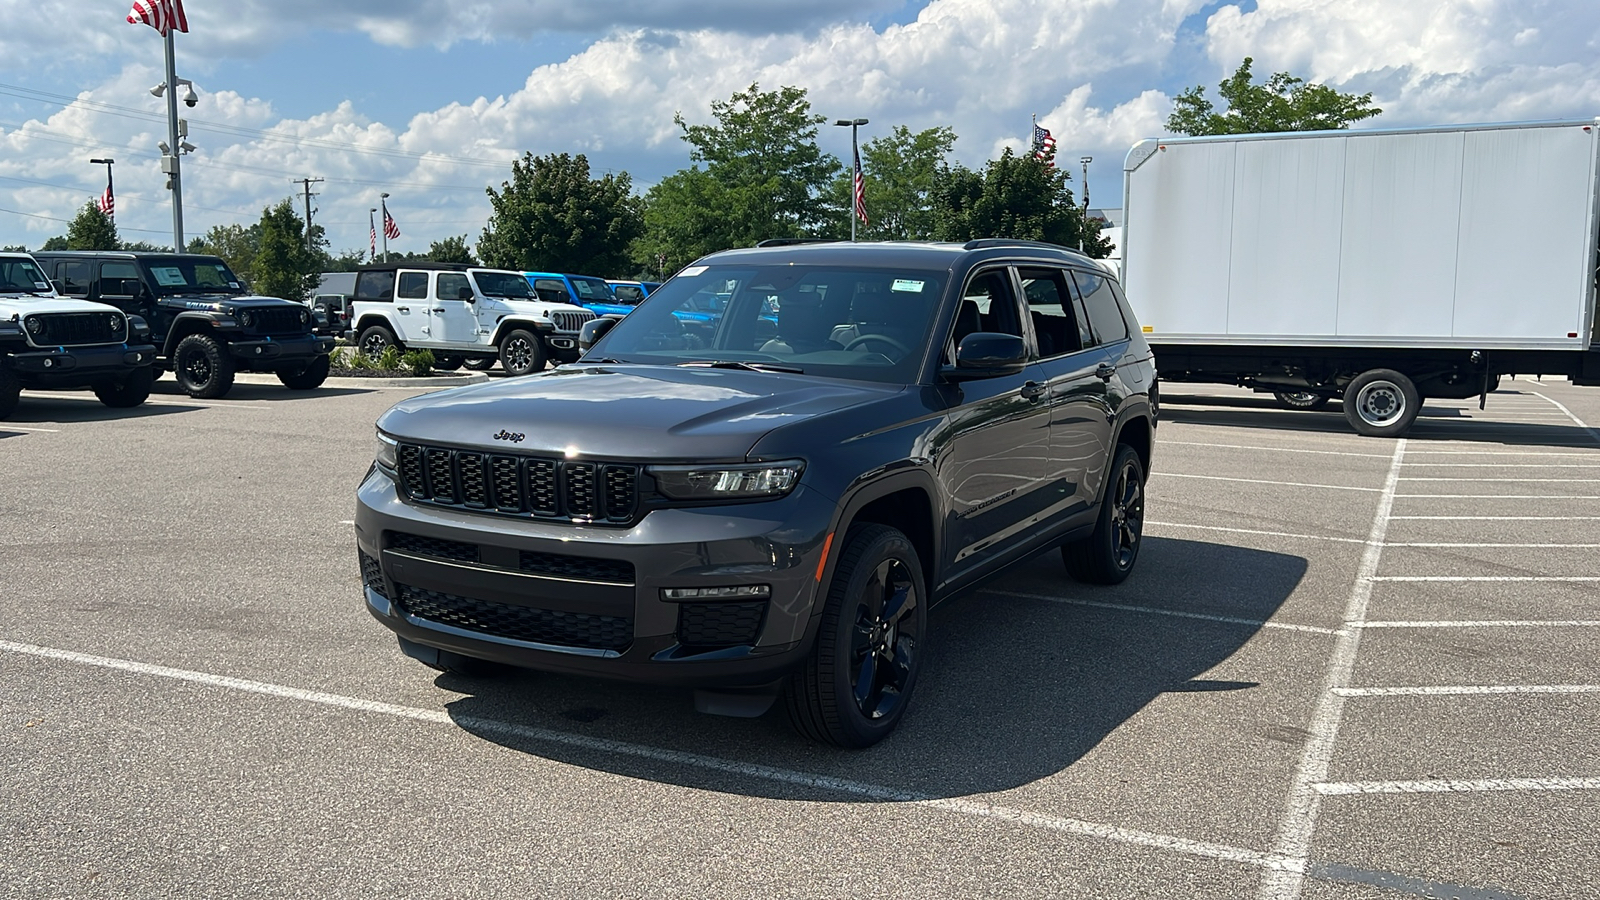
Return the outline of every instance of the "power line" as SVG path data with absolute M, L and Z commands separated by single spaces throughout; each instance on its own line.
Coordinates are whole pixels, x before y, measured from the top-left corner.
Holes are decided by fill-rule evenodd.
M 8 213 L 26 217 L 35 218 L 71 224 L 72 220 L 2 208 L 0 208 L 0 212 Z M 151 229 L 127 228 L 118 226 L 118 232 L 126 231 L 165 234 L 165 230 Z

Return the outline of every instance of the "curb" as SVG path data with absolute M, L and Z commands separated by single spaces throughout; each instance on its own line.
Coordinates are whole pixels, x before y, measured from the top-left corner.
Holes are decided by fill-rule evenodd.
M 453 387 L 486 382 L 490 380 L 486 373 L 477 372 L 463 375 L 444 375 L 424 377 L 400 377 L 396 378 L 364 377 L 344 377 L 330 376 L 322 385 L 326 387 L 353 388 L 438 388 Z M 240 372 L 235 377 L 236 382 L 245 384 L 266 385 L 280 385 L 277 375 L 265 373 L 248 373 Z

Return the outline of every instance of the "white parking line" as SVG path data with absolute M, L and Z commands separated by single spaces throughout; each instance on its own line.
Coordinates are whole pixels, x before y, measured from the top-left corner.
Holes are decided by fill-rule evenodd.
M 1080 600 L 1028 593 L 993 589 L 982 589 L 979 593 L 1042 601 L 1074 606 L 1097 608 L 1125 612 L 1142 613 L 1229 624 L 1332 635 L 1341 634 L 1340 630 L 1321 627 L 1280 623 L 1264 620 L 1206 614 L 1131 605 Z
M 1486 494 L 1397 494 L 1396 498 L 1413 499 L 1481 499 L 1530 500 L 1600 500 L 1600 495 L 1508 495 Z
M 1277 537 L 1363 544 L 1367 542 L 1364 539 L 1282 532 L 1263 530 L 1152 521 L 1147 519 L 1146 526 L 1152 526 L 1172 528 L 1181 528 Z
M 1420 467 L 1433 468 L 1481 468 L 1504 469 L 1531 468 L 1600 468 L 1600 464 L 1594 463 L 1509 463 L 1505 464 L 1489 463 L 1439 463 L 1428 462 L 1409 464 L 1414 468 Z M 1420 480 L 1408 476 L 1401 480 Z
M 441 710 L 405 706 L 249 680 L 0 640 L 0 651 L 22 654 L 344 709 L 447 726 L 478 734 L 493 734 L 690 767 L 779 783 L 809 787 L 880 801 L 907 803 L 975 817 L 1006 821 L 1026 827 L 1275 870 L 1288 868 L 1303 875 L 1309 862 L 1254 850 L 1075 819 L 1045 815 L 964 798 L 943 798 L 851 780 L 630 743 L 469 716 L 452 716 Z
M 1600 543 L 1476 543 L 1454 542 L 1388 542 L 1388 547 L 1439 548 L 1529 548 L 1533 549 L 1546 548 L 1600 548 Z
M 1508 456 L 1521 458 L 1546 457 L 1596 459 L 1596 454 L 1591 452 L 1575 453 L 1544 451 L 1527 451 L 1467 450 L 1413 450 L 1407 455 L 1416 456 L 1436 455 L 1455 456 Z M 1453 466 L 1458 465 L 1453 463 L 1438 463 L 1419 461 L 1408 465 L 1425 466 Z M 1487 466 L 1499 467 L 1495 464 L 1482 464 Z
M 55 433 L 59 433 L 59 429 L 22 426 L 0 421 L 0 430 L 8 430 L 26 432 Z
M 1481 483 L 1487 480 L 1492 480 L 1497 483 L 1572 483 L 1574 477 L 1562 478 L 1532 478 L 1476 477 L 1446 477 L 1424 476 L 1406 476 L 1400 480 L 1408 482 L 1466 482 Z
M 1328 455 L 1368 458 L 1388 459 L 1390 454 L 1321 450 L 1248 445 L 1218 444 L 1214 443 L 1167 440 L 1163 439 L 1160 446 L 1169 446 L 1173 445 L 1275 452 Z
M 1390 516 L 1391 520 L 1466 521 L 1587 521 L 1600 520 L 1598 516 L 1422 516 Z
M 1327 796 L 1370 794 L 1457 793 L 1512 791 L 1600 790 L 1600 778 L 1552 778 L 1544 779 L 1423 780 L 1405 781 L 1334 782 L 1315 784 L 1317 793 Z
M 1402 438 L 1396 444 L 1357 575 L 1351 590 L 1343 619 L 1347 627 L 1337 635 L 1320 696 L 1308 726 L 1309 736 L 1296 769 L 1273 850 L 1274 854 L 1296 860 L 1308 860 L 1320 810 L 1321 796 L 1314 787 L 1326 780 L 1342 718 L 1345 699 L 1336 692 L 1351 680 L 1364 623 L 1380 562 L 1408 440 Z M 1304 887 L 1304 872 L 1293 870 L 1267 870 L 1258 891 L 1259 900 L 1298 900 Z
M 1159 471 L 1153 474 L 1162 477 L 1195 479 L 1264 485 L 1297 487 L 1366 492 L 1381 492 L 1380 488 L 1346 486 L 1253 479 L 1232 477 L 1176 473 Z
M 1513 628 L 1536 627 L 1600 627 L 1600 620 L 1462 620 L 1406 621 L 1397 620 L 1393 621 L 1371 621 L 1363 623 L 1361 627 L 1369 629 L 1377 628 L 1418 629 L 1447 628 Z
M 1570 411 L 1566 406 L 1538 391 L 1530 392 L 1554 406 L 1572 422 L 1584 429 L 1587 434 L 1598 443 L 1600 443 L 1600 433 Z
M 1600 582 L 1600 576 L 1437 576 L 1374 576 L 1372 580 L 1380 582 L 1571 582 L 1575 583 Z
M 1334 692 L 1343 697 L 1358 698 L 1385 697 L 1436 696 L 1512 695 L 1521 694 L 1577 694 L 1600 693 L 1600 685 L 1492 685 L 1488 686 L 1438 686 L 1339 688 Z

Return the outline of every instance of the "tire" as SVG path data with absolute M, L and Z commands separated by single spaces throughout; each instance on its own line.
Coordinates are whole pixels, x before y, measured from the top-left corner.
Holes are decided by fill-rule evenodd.
M 1274 396 L 1279 404 L 1287 409 L 1306 410 L 1318 410 L 1326 407 L 1331 400 L 1329 396 L 1306 391 L 1301 392 L 1275 392 Z
M 103 405 L 112 408 L 134 408 L 145 402 L 151 392 L 155 377 L 150 367 L 146 366 L 133 370 L 123 381 L 94 387 L 94 393 Z
M 1386 369 L 1375 369 L 1361 373 L 1348 384 L 1345 390 L 1343 405 L 1345 417 L 1356 432 L 1363 435 L 1378 437 L 1398 437 L 1408 430 L 1420 412 L 1421 397 L 1412 380 L 1402 373 Z
M 393 332 L 386 325 L 371 325 L 361 331 L 357 344 L 358 350 L 370 360 L 376 361 L 388 347 L 400 347 L 399 343 Z
M 182 339 L 174 350 L 172 360 L 174 374 L 179 387 L 192 397 L 202 399 L 213 399 L 225 396 L 233 385 L 236 367 L 233 359 L 221 342 L 206 334 L 193 334 Z
M 813 740 L 848 748 L 863 748 L 879 742 L 895 728 L 909 706 L 924 652 L 927 629 L 927 596 L 917 551 L 902 532 L 884 525 L 868 524 L 850 528 L 830 583 L 819 630 L 811 655 L 785 686 L 785 708 L 794 730 Z
M 15 411 L 20 399 L 21 385 L 20 380 L 14 372 L 0 365 L 0 419 L 3 419 Z
M 1083 583 L 1113 585 L 1123 582 L 1133 570 L 1142 542 L 1145 473 L 1139 455 L 1130 446 L 1119 444 L 1106 480 L 1095 529 L 1089 537 L 1062 545 L 1061 552 L 1066 570 L 1073 579 Z
M 322 354 L 300 368 L 279 369 L 276 374 L 279 380 L 288 388 L 294 390 L 312 390 L 322 386 L 329 374 L 331 364 L 329 356 Z
M 492 368 L 497 360 L 492 358 L 480 357 L 471 357 L 464 360 L 463 364 L 467 369 L 475 371 L 486 371 Z
M 521 329 L 514 329 L 504 336 L 499 347 L 499 362 L 508 375 L 520 376 L 543 370 L 546 364 L 545 348 L 541 339 L 534 333 Z
M 436 358 L 433 368 L 443 371 L 455 371 L 460 369 L 464 362 L 462 356 L 452 355 L 441 355 Z

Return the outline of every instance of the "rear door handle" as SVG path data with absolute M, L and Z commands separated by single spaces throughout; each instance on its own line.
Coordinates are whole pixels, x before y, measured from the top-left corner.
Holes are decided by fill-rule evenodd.
M 1095 372 L 1096 376 L 1104 380 L 1109 381 L 1116 373 L 1116 367 L 1108 363 L 1102 363 L 1097 368 Z
M 1047 385 L 1032 381 L 1028 381 L 1020 389 L 1021 394 L 1026 400 L 1035 401 L 1044 395 L 1047 389 Z
M 440 313 L 442 314 L 446 312 L 445 308 L 440 307 L 438 308 L 431 308 L 430 312 L 436 313 Z

